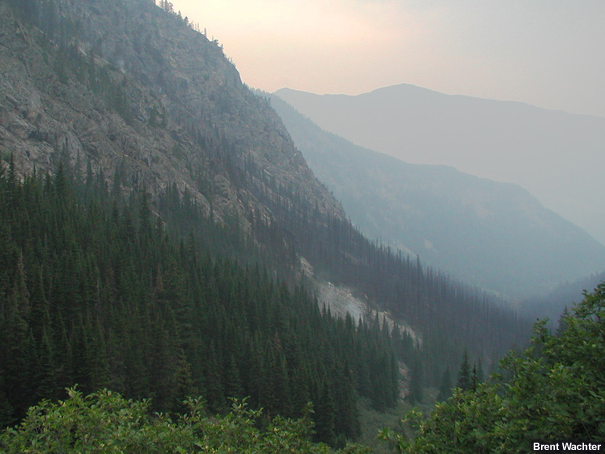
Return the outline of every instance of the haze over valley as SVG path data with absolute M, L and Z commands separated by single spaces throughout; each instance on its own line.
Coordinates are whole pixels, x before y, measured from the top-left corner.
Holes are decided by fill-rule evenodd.
M 602 198 L 605 193 L 605 180 L 599 176 L 605 165 L 605 118 L 569 114 L 558 111 L 550 111 L 519 103 L 493 101 L 463 96 L 452 96 L 409 85 L 396 85 L 357 96 L 337 95 L 320 95 L 285 89 L 275 93 L 321 127 L 358 145 L 396 157 L 406 162 L 420 164 L 445 164 L 469 174 L 502 182 L 516 183 L 529 191 L 547 207 L 583 228 L 603 244 L 605 240 L 605 205 Z
M 605 441 L 605 362 L 605 265 L 603 188 L 603 103 L 596 100 L 604 85 L 592 75 L 605 54 L 584 45 L 602 36 L 603 2 L 588 1 L 569 15 L 562 2 L 494 3 L 401 0 L 198 2 L 159 0 L 0 0 L 0 451 L 12 454 L 27 452 L 237 452 L 314 454 L 526 452 L 535 440 L 571 440 L 579 446 Z M 500 93 L 502 98 L 575 111 L 572 115 L 523 104 L 447 95 L 408 84 L 422 79 L 432 86 L 466 87 L 473 96 Z M 533 66 L 541 52 L 527 43 L 557 51 L 544 56 L 546 64 Z M 362 95 L 320 95 L 319 83 L 334 93 L 367 92 Z M 585 82 L 578 90 L 563 82 L 572 77 Z M 534 320 L 547 314 L 552 322 Z
M 573 281 L 602 270 L 605 262 L 605 247 L 581 229 L 540 204 L 532 195 L 517 185 L 496 182 L 462 173 L 451 167 L 434 165 L 410 164 L 389 156 L 365 149 L 322 129 L 282 100 L 281 96 L 295 99 L 295 94 L 282 90 L 271 97 L 272 105 L 280 115 L 293 139 L 317 177 L 333 192 L 355 224 L 369 236 L 412 254 L 417 254 L 429 264 L 461 279 L 515 301 L 553 289 L 562 282 Z M 411 128 L 393 128 L 405 142 L 404 134 L 413 142 Z M 368 110 L 368 117 L 388 117 L 374 110 Z M 331 119 L 339 113 L 325 109 L 332 114 Z M 357 124 L 357 133 L 365 128 Z M 347 109 L 343 109 L 343 116 L 347 117 Z

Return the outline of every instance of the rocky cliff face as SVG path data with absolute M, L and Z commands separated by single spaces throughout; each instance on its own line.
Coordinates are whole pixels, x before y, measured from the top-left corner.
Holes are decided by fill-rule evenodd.
M 481 346 L 486 351 L 500 352 L 526 332 L 516 317 L 497 308 L 486 309 L 484 296 L 476 292 L 370 242 L 349 224 L 338 202 L 315 177 L 294 145 L 283 124 L 266 99 L 255 95 L 242 83 L 234 66 L 226 59 L 220 46 L 191 28 L 183 19 L 159 8 L 150 0 L 0 0 L 0 156 L 7 161 L 12 155 L 19 173 L 55 171 L 62 162 L 81 171 L 82 175 L 94 174 L 124 192 L 146 190 L 152 202 L 162 200 L 164 190 L 172 197 L 174 187 L 192 199 L 216 221 L 238 222 L 240 228 L 228 229 L 219 246 L 231 247 L 230 241 L 252 245 L 253 253 L 292 280 L 314 271 L 310 279 L 330 281 L 369 296 L 368 300 L 382 311 L 388 310 L 422 335 L 426 346 L 453 345 L 449 352 L 427 350 L 427 373 L 438 373 L 445 359 L 453 364 L 461 345 Z M 243 242 L 241 229 L 249 233 Z
M 219 219 L 226 213 L 235 211 L 244 223 L 251 212 L 259 213 L 270 223 L 273 216 L 265 202 L 277 197 L 276 188 L 289 188 L 289 193 L 322 210 L 342 217 L 342 209 L 326 189 L 316 180 L 292 142 L 280 119 L 265 100 L 256 96 L 241 82 L 238 72 L 223 54 L 221 46 L 188 26 L 184 20 L 159 8 L 151 0 L 65 0 L 28 2 L 33 9 L 22 15 L 5 0 L 0 2 L 0 150 L 4 159 L 13 154 L 19 173 L 53 171 L 61 160 L 84 170 L 89 166 L 95 175 L 102 173 L 110 184 L 120 184 L 123 189 L 144 188 L 154 196 L 173 183 L 182 191 L 187 190 L 207 212 L 211 207 Z

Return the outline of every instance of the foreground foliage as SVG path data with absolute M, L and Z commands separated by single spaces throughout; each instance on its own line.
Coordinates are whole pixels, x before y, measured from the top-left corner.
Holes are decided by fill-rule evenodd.
M 411 439 L 385 431 L 381 436 L 395 442 L 400 453 L 504 453 L 531 452 L 531 443 L 538 441 L 545 443 L 566 440 L 605 442 L 605 328 L 605 283 L 602 283 L 576 306 L 572 314 L 562 316 L 558 334 L 551 334 L 546 327 L 546 321 L 537 322 L 534 328 L 536 333 L 530 346 L 521 354 L 510 353 L 501 363 L 508 381 L 501 376 L 493 376 L 490 382 L 479 385 L 475 391 L 456 390 L 450 399 L 439 405 L 425 421 L 419 412 L 411 411 L 404 421 L 417 427 L 417 436 Z
M 105 390 L 86 396 L 74 389 L 69 389 L 69 399 L 55 403 L 45 401 L 30 409 L 25 420 L 16 429 L 7 429 L 0 437 L 0 451 L 8 453 L 135 453 L 234 453 L 238 452 L 257 453 L 330 453 L 334 452 L 361 453 L 366 451 L 362 448 L 352 446 L 340 451 L 334 451 L 324 444 L 311 442 L 313 424 L 310 415 L 312 411 L 309 406 L 304 417 L 297 420 L 276 417 L 271 420 L 263 420 L 262 411 L 249 409 L 245 401 L 233 401 L 231 412 L 225 416 L 213 418 L 206 416 L 202 399 L 190 399 L 186 402 L 188 412 L 173 419 L 165 414 L 149 412 L 149 401 L 126 400 L 118 394 Z M 264 429 L 259 429 L 258 424 L 264 422 Z

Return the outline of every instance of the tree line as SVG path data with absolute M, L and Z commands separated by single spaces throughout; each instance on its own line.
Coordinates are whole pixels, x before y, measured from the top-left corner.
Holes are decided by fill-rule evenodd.
M 213 116 L 236 107 L 217 101 L 218 113 L 212 110 L 204 120 L 178 104 L 165 109 L 161 103 L 153 102 L 142 119 L 152 128 L 165 128 L 170 120 L 183 126 L 203 157 L 192 165 L 200 193 L 213 205 L 212 177 L 218 174 L 226 176 L 238 191 L 238 197 L 250 196 L 243 201 L 244 211 L 230 214 L 220 213 L 228 221 L 222 224 L 201 213 L 193 194 L 180 192 L 171 184 L 165 192 L 153 195 L 154 210 L 159 211 L 167 226 L 183 238 L 184 244 L 200 243 L 201 254 L 209 254 L 213 262 L 218 255 L 237 261 L 239 267 L 253 267 L 257 263 L 267 264 L 269 279 L 285 279 L 291 292 L 301 255 L 314 264 L 318 277 L 356 288 L 380 309 L 387 309 L 400 323 L 413 326 L 422 339 L 422 348 L 410 347 L 409 338 L 403 344 L 394 330 L 388 337 L 379 326 L 383 343 L 406 345 L 396 358 L 412 368 L 416 400 L 425 385 L 437 386 L 447 370 L 457 369 L 465 347 L 473 358 L 480 358 L 488 371 L 493 368 L 496 360 L 513 344 L 523 342 L 529 331 L 529 324 L 479 291 L 451 280 L 441 273 L 426 267 L 416 258 L 411 258 L 368 240 L 347 220 L 319 208 L 316 201 L 306 199 L 291 185 L 264 171 L 245 150 L 247 143 L 234 139 L 235 133 L 213 123 Z M 123 118 L 126 123 L 139 121 L 140 111 L 135 115 L 126 96 L 128 79 L 95 60 L 95 45 L 89 43 L 86 56 L 77 49 L 81 25 L 77 19 L 57 15 L 54 0 L 7 1 L 20 14 L 41 28 L 58 43 L 49 51 L 54 57 L 56 73 L 72 80 L 77 79 Z M 136 231 L 141 222 L 138 210 L 146 197 L 116 203 L 121 186 L 131 192 L 132 182 L 116 168 L 112 189 L 96 189 L 102 207 L 115 205 L 115 220 L 125 219 L 129 234 Z M 389 360 L 390 371 L 382 380 L 388 384 L 389 392 L 374 391 L 373 403 L 378 408 L 384 408 L 395 393 L 393 360 Z M 247 92 L 246 96 L 254 98 L 258 110 L 268 110 L 266 101 Z M 162 85 L 162 89 L 176 95 L 180 87 Z M 102 188 L 106 179 L 99 170 L 96 184 Z M 158 49 L 148 50 L 163 61 Z M 158 273 L 158 269 L 151 271 L 152 283 Z M 244 221 L 251 227 L 249 232 L 243 228 Z M 255 206 L 270 209 L 262 213 Z M 143 205 L 151 203 L 148 197 Z
M 242 176 L 248 180 L 245 185 L 257 198 L 265 203 L 281 222 L 281 230 L 271 232 L 279 237 L 279 241 L 293 244 L 297 253 L 304 256 L 314 265 L 316 274 L 339 284 L 356 288 L 361 293 L 367 295 L 377 308 L 388 311 L 401 324 L 413 327 L 422 339 L 421 347 L 412 358 L 410 351 L 400 357 L 409 367 L 422 369 L 415 376 L 422 379 L 422 386 L 438 386 L 446 369 L 457 370 L 465 351 L 474 358 L 479 359 L 488 370 L 492 370 L 500 359 L 510 348 L 522 346 L 530 336 L 531 323 L 495 298 L 478 289 L 452 279 L 443 273 L 422 264 L 418 257 L 411 257 L 368 239 L 348 220 L 321 210 L 299 194 L 292 186 L 281 184 L 267 175 L 248 158 L 231 158 L 237 167 L 245 169 Z
M 105 387 L 134 399 L 150 398 L 155 411 L 180 412 L 186 396 L 203 395 L 211 412 L 226 412 L 229 397 L 248 397 L 251 408 L 263 407 L 268 416 L 300 417 L 307 403 L 312 400 L 318 440 L 336 444 L 360 434 L 357 396 L 366 396 L 378 407 L 393 404 L 398 394 L 398 370 L 389 332 L 371 320 L 359 323 L 348 318 L 335 319 L 304 289 L 276 278 L 262 263 L 241 265 L 234 259 L 211 252 L 208 244 L 228 243 L 229 228 L 217 228 L 205 240 L 173 233 L 155 213 L 145 191 L 133 191 L 128 195 L 109 188 L 100 175 L 81 174 L 61 164 L 55 175 L 29 175 L 20 183 L 12 162 L 0 169 L 0 363 L 0 422 L 4 427 L 23 419 L 28 408 L 42 399 L 62 398 L 65 388 L 76 385 L 85 394 Z M 168 199 L 163 202 L 174 215 L 184 206 L 183 197 L 175 197 L 172 208 Z

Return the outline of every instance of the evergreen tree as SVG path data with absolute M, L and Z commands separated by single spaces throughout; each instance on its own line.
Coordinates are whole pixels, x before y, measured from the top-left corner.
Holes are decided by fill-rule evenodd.
M 51 338 L 47 333 L 47 328 L 44 327 L 40 342 L 40 346 L 38 350 L 39 354 L 34 374 L 34 382 L 37 386 L 33 400 L 37 402 L 43 399 L 51 399 L 57 397 L 56 381 L 55 372 L 56 366 L 54 362 L 51 340 Z
M 221 412 L 225 410 L 225 401 L 223 384 L 221 374 L 222 376 L 222 368 L 220 367 L 217 353 L 213 344 L 211 344 L 208 354 L 208 358 L 206 362 L 206 366 L 204 372 L 205 381 L 204 386 L 207 393 L 206 398 L 210 409 L 215 412 Z
M 477 389 L 478 385 L 484 381 L 484 375 L 481 360 L 479 357 L 478 363 L 474 363 L 471 375 L 471 388 L 469 388 L 473 391 Z
M 0 366 L 4 372 L 3 381 L 5 395 L 11 399 L 10 404 L 17 418 L 22 418 L 30 404 L 34 404 L 31 400 L 34 395 L 29 391 L 33 384 L 31 380 L 30 372 L 34 370 L 35 361 L 32 357 L 33 337 L 26 322 L 21 315 L 19 309 L 26 305 L 24 301 L 25 297 L 17 284 L 8 298 L 5 319 L 0 331 L 2 348 L 0 352 L 2 362 Z
M 234 355 L 231 355 L 228 363 L 225 369 L 225 397 L 230 398 L 241 398 L 245 397 L 242 385 L 239 369 Z
M 293 372 L 291 380 L 291 397 L 292 411 L 296 417 L 301 417 L 306 407 L 311 400 L 310 391 L 311 382 L 308 368 L 308 364 L 301 362 Z
M 120 189 L 110 194 L 102 176 L 93 176 L 91 166 L 82 182 L 69 165 L 60 166 L 55 176 L 25 178 L 22 183 L 0 164 L 0 228 L 0 356 L 0 416 L 4 424 L 20 421 L 28 407 L 40 399 L 61 397 L 61 390 L 77 384 L 79 389 L 91 391 L 107 387 L 132 398 L 150 398 L 154 410 L 163 412 L 184 411 L 183 398 L 201 392 L 213 414 L 226 411 L 226 395 L 250 396 L 249 403 L 255 408 L 265 407 L 271 415 L 303 415 L 307 402 L 316 402 L 315 420 L 322 421 L 322 437 L 332 443 L 359 435 L 357 396 L 364 395 L 383 408 L 393 404 L 398 394 L 396 361 L 388 328 L 365 322 L 355 327 L 351 320 L 339 320 L 320 310 L 315 299 L 302 287 L 292 288 L 264 265 L 244 266 L 225 250 L 219 256 L 212 248 L 239 234 L 218 227 L 195 212 L 191 202 L 176 193 L 164 200 L 166 210 L 175 219 L 198 218 L 208 238 L 189 228 L 184 239 L 177 227 L 169 229 L 160 218 L 152 224 L 150 199 L 134 191 L 126 200 Z M 118 170 L 115 187 L 122 185 Z
M 316 404 L 314 417 L 315 423 L 315 439 L 330 445 L 334 445 L 336 438 L 335 426 L 336 412 L 335 403 L 332 394 L 331 388 L 328 382 L 324 381 L 321 390 L 321 394 Z
M 471 380 L 471 368 L 469 363 L 468 354 L 467 350 L 465 349 L 462 362 L 459 370 L 457 378 L 456 387 L 461 389 L 464 391 L 470 390 L 472 385 Z
M 335 419 L 335 433 L 346 437 L 349 439 L 355 439 L 361 434 L 361 430 L 357 405 L 356 393 L 354 386 L 352 372 L 347 362 L 345 362 L 335 375 L 336 379 L 342 386 L 337 387 L 335 393 L 336 414 Z
M 179 352 L 173 381 L 175 386 L 174 395 L 175 402 L 171 406 L 176 412 L 185 413 L 188 407 L 183 403 L 188 399 L 197 396 L 199 391 L 194 385 L 191 372 L 191 368 L 186 358 L 182 348 Z
M 2 370 L 0 370 L 0 426 L 5 427 L 12 426 L 17 420 L 14 409 L 11 403 L 7 397 L 4 390 L 4 384 Z
M 556 334 L 556 335 L 560 335 L 564 332 L 567 327 L 567 321 L 569 317 L 569 311 L 567 305 L 566 305 L 563 312 L 559 318 Z

